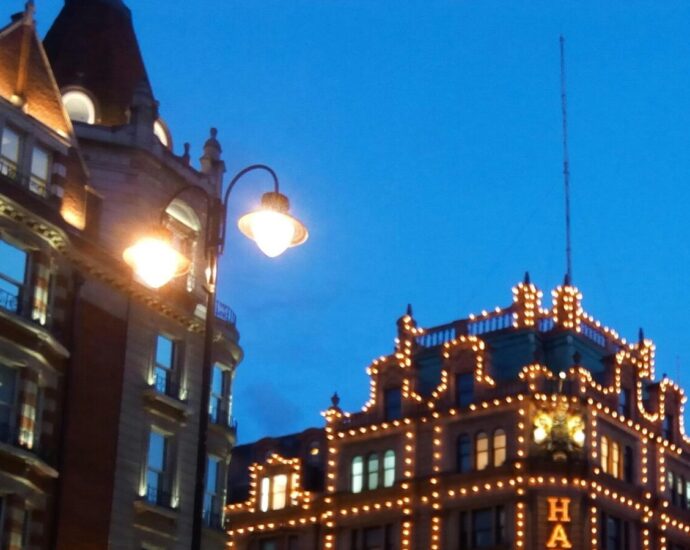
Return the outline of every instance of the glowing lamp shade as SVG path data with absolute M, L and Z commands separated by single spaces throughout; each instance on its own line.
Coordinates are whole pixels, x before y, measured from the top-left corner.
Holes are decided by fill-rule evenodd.
M 242 216 L 238 222 L 239 229 L 246 236 L 256 242 L 261 251 L 269 257 L 276 257 L 283 253 L 287 248 L 299 245 L 305 242 L 308 237 L 307 229 L 300 221 L 288 214 L 289 204 L 287 197 L 279 193 L 265 193 L 262 198 L 261 209 Z
M 153 235 L 141 239 L 124 251 L 123 256 L 126 263 L 131 266 L 136 276 L 149 286 L 153 288 L 159 288 L 167 283 L 173 278 L 186 272 L 190 264 L 189 260 L 173 248 L 169 240 L 163 235 Z

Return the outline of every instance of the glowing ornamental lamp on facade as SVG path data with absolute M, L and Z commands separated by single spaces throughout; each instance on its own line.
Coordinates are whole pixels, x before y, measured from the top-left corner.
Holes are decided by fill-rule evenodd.
M 246 167 L 236 174 L 228 184 L 222 201 L 198 186 L 186 186 L 172 196 L 161 213 L 160 221 L 161 227 L 152 234 L 142 238 L 124 251 L 123 258 L 142 282 L 153 288 L 160 288 L 174 278 L 186 274 L 192 262 L 174 248 L 170 237 L 163 227 L 168 207 L 183 193 L 195 193 L 203 198 L 206 208 L 205 257 L 207 262 L 205 288 L 207 296 L 204 351 L 202 368 L 201 411 L 199 418 L 199 433 L 192 540 L 192 549 L 201 549 L 201 540 L 207 443 L 208 414 L 213 360 L 212 352 L 215 317 L 217 262 L 224 249 L 229 195 L 237 183 L 246 173 L 258 170 L 268 172 L 273 182 L 274 191 L 263 194 L 260 209 L 240 217 L 238 223 L 239 229 L 246 236 L 255 241 L 260 249 L 269 257 L 279 256 L 288 248 L 303 244 L 308 238 L 307 229 L 301 222 L 289 214 L 289 199 L 280 193 L 277 175 L 269 166 L 259 164 Z

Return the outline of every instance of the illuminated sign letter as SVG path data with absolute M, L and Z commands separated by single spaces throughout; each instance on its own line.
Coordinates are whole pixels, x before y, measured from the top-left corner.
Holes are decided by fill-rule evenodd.
M 571 519 L 569 513 L 570 498 L 558 497 L 547 497 L 548 507 L 548 512 L 547 521 L 554 524 L 546 544 L 546 549 L 557 549 L 564 550 L 571 549 L 572 545 L 563 524 L 570 523 Z

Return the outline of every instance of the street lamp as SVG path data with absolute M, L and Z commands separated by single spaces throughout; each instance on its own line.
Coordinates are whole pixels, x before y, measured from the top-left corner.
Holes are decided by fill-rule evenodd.
M 281 254 L 288 248 L 302 244 L 307 240 L 308 234 L 306 227 L 298 220 L 290 215 L 288 198 L 280 193 L 277 175 L 269 166 L 256 164 L 244 168 L 234 176 L 228 185 L 222 201 L 198 186 L 186 186 L 173 195 L 161 212 L 161 227 L 152 234 L 139 240 L 124 251 L 123 258 L 141 280 L 150 287 L 159 288 L 177 276 L 184 275 L 192 262 L 174 249 L 170 237 L 162 227 L 167 209 L 174 200 L 184 193 L 197 193 L 204 199 L 207 216 L 205 241 L 206 275 L 206 311 L 205 334 L 202 370 L 201 407 L 200 414 L 192 541 L 192 549 L 197 550 L 201 548 L 201 540 L 207 444 L 208 415 L 213 358 L 212 353 L 216 298 L 217 262 L 224 249 L 227 218 L 228 199 L 236 183 L 247 173 L 258 170 L 268 172 L 273 180 L 273 191 L 263 194 L 260 209 L 240 217 L 238 227 L 243 234 L 256 242 L 259 248 L 269 257 L 275 257 Z

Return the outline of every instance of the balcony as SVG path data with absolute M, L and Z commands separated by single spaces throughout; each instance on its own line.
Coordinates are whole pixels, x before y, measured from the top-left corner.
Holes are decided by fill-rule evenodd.
M 144 392 L 144 398 L 147 408 L 153 412 L 166 416 L 184 425 L 191 413 L 190 407 L 186 401 L 181 398 L 181 393 L 179 384 L 173 378 L 173 373 L 169 370 L 157 366 L 154 371 L 154 378 L 153 383 L 148 386 Z
M 173 381 L 171 372 L 165 368 L 156 367 L 154 377 L 154 382 L 153 386 L 158 393 L 165 395 L 174 399 L 180 400 L 180 389 L 179 384 Z
M 212 401 L 211 401 L 209 413 L 209 428 L 221 433 L 228 441 L 230 445 L 235 445 L 237 430 L 238 425 L 236 419 L 232 418 L 227 409 L 223 407 L 220 407 Z

